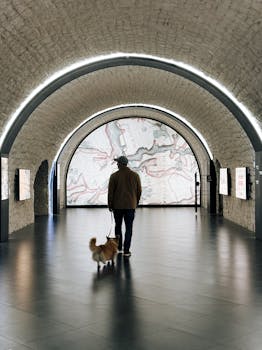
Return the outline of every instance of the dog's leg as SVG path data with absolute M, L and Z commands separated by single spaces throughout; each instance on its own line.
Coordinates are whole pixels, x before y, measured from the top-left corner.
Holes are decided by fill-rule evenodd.
M 106 259 L 103 253 L 101 253 L 100 257 L 100 261 L 104 264 L 106 264 Z

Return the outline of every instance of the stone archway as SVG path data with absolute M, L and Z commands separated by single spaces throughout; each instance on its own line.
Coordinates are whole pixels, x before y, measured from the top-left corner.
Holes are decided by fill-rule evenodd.
M 44 160 L 41 164 L 36 174 L 34 184 L 34 212 L 35 216 L 46 215 L 48 215 L 48 161 Z
M 120 54 L 124 56 L 108 57 L 95 61 L 84 63 L 76 68 L 71 68 L 65 73 L 43 85 L 40 91 L 34 92 L 27 104 L 23 105 L 17 111 L 14 117 L 13 123 L 3 136 L 1 151 L 2 155 L 8 156 L 14 141 L 19 131 L 25 122 L 36 108 L 42 102 L 55 91 L 67 83 L 86 74 L 109 67 L 125 66 L 129 65 L 134 66 L 144 66 L 158 69 L 168 71 L 190 80 L 209 92 L 222 103 L 235 117 L 243 128 L 250 140 L 256 153 L 256 194 L 255 198 L 256 220 L 256 230 L 261 232 L 261 222 L 259 214 L 259 209 L 261 206 L 261 180 L 259 182 L 261 158 L 261 129 L 257 129 L 244 109 L 240 108 L 238 103 L 217 86 L 213 84 L 211 80 L 199 75 L 193 70 L 187 68 L 175 62 L 171 62 L 160 58 L 136 55 L 130 55 Z M 8 209 L 9 203 L 7 199 L 5 203 L 1 203 L 1 219 L 5 214 Z M 8 231 L 6 224 L 2 229 Z

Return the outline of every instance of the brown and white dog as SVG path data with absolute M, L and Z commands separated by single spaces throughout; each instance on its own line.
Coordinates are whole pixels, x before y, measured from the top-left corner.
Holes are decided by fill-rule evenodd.
M 92 252 L 93 252 L 92 256 L 93 260 L 97 262 L 97 266 L 99 270 L 100 267 L 100 263 L 101 261 L 104 265 L 106 262 L 111 260 L 113 265 L 114 263 L 114 259 L 116 255 L 118 248 L 118 237 L 113 238 L 107 237 L 107 241 L 105 244 L 101 245 L 96 245 L 96 238 L 91 238 L 89 243 L 89 247 Z

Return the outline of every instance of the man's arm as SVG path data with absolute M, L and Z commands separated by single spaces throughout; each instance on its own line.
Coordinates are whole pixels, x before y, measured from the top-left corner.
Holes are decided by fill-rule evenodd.
M 109 180 L 108 191 L 108 207 L 111 212 L 113 209 L 113 203 L 114 187 L 114 183 L 112 175 L 111 175 Z
M 137 173 L 137 206 L 141 197 L 142 190 L 141 181 L 139 176 Z

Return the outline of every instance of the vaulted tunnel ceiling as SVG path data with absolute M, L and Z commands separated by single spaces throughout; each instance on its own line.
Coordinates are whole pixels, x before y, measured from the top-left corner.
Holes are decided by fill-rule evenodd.
M 27 147 L 24 140 L 31 144 L 37 139 L 34 153 L 36 157 L 41 154 L 43 158 L 47 149 L 53 148 L 53 153 L 58 148 L 70 131 L 77 127 L 81 122 L 91 115 L 104 109 L 122 104 L 150 104 L 166 108 L 182 116 L 198 130 L 205 138 L 213 153 L 219 158 L 227 148 L 228 159 L 232 159 L 232 155 L 242 154 L 243 150 L 252 148 L 248 139 L 244 136 L 241 145 L 236 141 L 245 134 L 238 122 L 221 102 L 206 91 L 190 81 L 168 72 L 150 68 L 130 66 L 104 69 L 79 78 L 65 85 L 47 98 L 32 114 L 27 121 L 18 136 L 14 145 L 14 153 Z
M 258 1 L 233 2 L 227 1 L 161 1 L 86 1 L 82 0 L 54 1 L 0 1 L 1 40 L 0 68 L 2 92 L 0 97 L 1 125 L 2 131 L 21 103 L 32 91 L 54 73 L 76 62 L 99 55 L 124 52 L 152 55 L 183 62 L 201 71 L 221 83 L 249 108 L 260 125 L 262 120 L 261 61 L 262 61 L 261 26 L 262 3 Z M 27 154 L 27 144 L 34 145 L 34 152 L 29 156 L 41 159 L 54 156 L 65 137 L 87 117 L 104 109 L 121 104 L 135 103 L 157 105 L 171 110 L 187 119 L 206 139 L 215 157 L 230 161 L 233 153 L 240 162 L 242 152 L 251 152 L 252 148 L 249 140 L 238 122 L 224 105 L 202 87 L 180 76 L 155 68 L 125 65 L 98 70 L 78 78 L 66 84 L 46 98 L 31 114 L 16 138 L 11 153 Z

